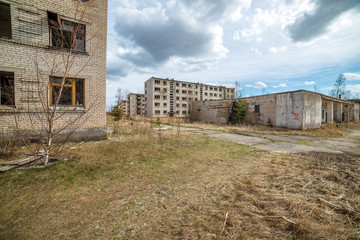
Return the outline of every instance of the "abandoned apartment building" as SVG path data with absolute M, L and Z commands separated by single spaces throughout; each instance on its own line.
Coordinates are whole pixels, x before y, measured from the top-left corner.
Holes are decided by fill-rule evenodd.
M 246 111 L 245 118 L 247 123 L 253 124 L 272 125 L 278 127 L 282 127 L 294 129 L 310 129 L 319 128 L 323 123 L 344 122 L 359 121 L 359 104 L 355 102 L 335 98 L 322 94 L 305 90 L 300 90 L 296 91 L 286 92 L 271 94 L 241 98 L 241 101 L 246 104 Z M 232 109 L 236 100 L 214 100 L 212 101 L 203 101 L 193 102 L 191 106 L 190 117 L 192 121 L 224 124 L 229 123 L 232 113 Z
M 170 116 L 183 117 L 188 117 L 190 113 L 190 103 L 203 100 L 206 100 L 234 99 L 235 95 L 234 92 L 234 88 L 229 88 L 222 86 L 216 86 L 199 83 L 188 82 L 170 79 L 152 77 L 144 83 L 145 95 L 145 115 L 148 117 L 166 117 Z
M 139 116 L 145 116 L 145 100 L 144 102 L 145 97 L 144 94 L 134 93 L 129 93 L 127 96 L 127 100 L 121 100 L 120 102 L 120 106 L 119 106 L 122 111 L 123 116 L 125 117 L 129 117 L 131 118 Z
M 72 52 L 75 56 L 67 75 L 66 83 L 59 104 L 62 110 L 62 118 L 58 121 L 71 121 L 75 115 L 88 109 L 89 116 L 77 131 L 82 137 L 92 139 L 106 137 L 105 127 L 106 123 L 106 55 L 107 23 L 107 1 L 99 0 L 82 1 L 76 0 L 45 0 L 41 1 L 33 0 L 0 0 L 0 68 L 1 82 L 0 125 L 2 133 L 15 131 L 13 111 L 16 108 L 21 127 L 25 129 L 29 126 L 29 122 L 21 116 L 26 113 L 27 106 L 31 105 L 35 107 L 42 103 L 36 98 L 29 98 L 29 91 L 39 91 L 38 85 L 42 84 L 48 86 L 44 92 L 48 102 L 53 105 L 54 100 L 50 95 L 61 87 L 61 81 L 65 73 L 62 63 L 64 55 L 70 48 L 73 37 L 75 36 L 75 48 Z M 73 35 L 75 26 L 78 30 L 77 34 Z

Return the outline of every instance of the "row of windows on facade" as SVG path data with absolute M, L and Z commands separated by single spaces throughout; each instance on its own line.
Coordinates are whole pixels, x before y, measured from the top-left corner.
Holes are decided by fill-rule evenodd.
M 77 23 L 60 18 L 58 14 L 47 11 L 47 15 L 48 19 L 49 35 L 49 46 L 56 48 L 65 49 L 71 49 L 77 51 L 85 51 L 86 25 Z M 3 3 L 0 2 L 0 37 L 12 39 L 12 31 L 11 18 L 12 20 L 11 12 L 11 8 L 9 4 Z
M 222 92 L 222 88 L 212 87 L 205 86 L 205 90 L 211 90 L 218 91 L 218 89 L 221 93 Z M 193 85 L 191 84 L 182 83 L 181 86 L 181 87 L 185 87 L 192 88 Z M 159 80 L 154 80 L 155 84 L 161 84 L 161 81 Z M 178 87 L 180 86 L 180 83 L 176 82 L 175 86 Z M 167 85 L 167 81 L 163 81 L 163 85 L 165 86 Z M 196 90 L 198 87 L 198 85 L 195 84 L 194 87 Z M 227 89 L 227 92 L 230 92 L 230 89 Z M 146 85 L 145 86 L 146 88 Z
M 159 103 L 154 103 L 155 108 L 156 107 L 160 107 L 162 105 Z M 167 103 L 163 103 L 163 107 L 167 107 L 169 105 Z M 186 108 L 187 108 L 187 104 L 182 104 L 181 107 Z M 180 104 L 176 104 L 176 107 L 180 107 Z
M 56 105 L 56 101 L 58 100 L 58 106 L 63 106 L 80 107 L 84 106 L 85 92 L 85 79 L 69 78 L 64 79 L 64 83 L 62 77 L 50 77 L 49 88 L 49 95 L 50 105 Z M 14 76 L 14 72 L 0 72 L 0 93 L 1 105 L 15 105 L 15 97 Z
M 189 98 L 183 97 L 181 99 L 183 101 L 192 101 L 193 99 L 193 98 Z M 153 96 L 156 97 L 153 99 L 157 100 L 161 100 L 161 97 L 162 96 L 157 95 Z M 162 100 L 163 98 L 163 100 L 167 100 L 168 99 L 167 96 L 163 96 Z M 179 100 L 180 102 L 180 97 L 176 97 L 176 99 L 178 102 Z M 194 98 L 195 99 L 193 100 L 198 101 L 198 98 Z
M 155 110 L 154 113 L 156 115 L 160 115 L 161 113 L 161 111 L 159 110 Z M 187 111 L 182 111 L 181 113 L 184 115 L 189 114 L 191 113 Z M 168 113 L 167 109 L 166 111 L 165 109 L 163 112 L 163 115 L 167 115 Z M 180 111 L 177 111 L 175 112 L 178 116 L 180 113 Z
M 193 94 L 193 91 L 182 90 L 181 93 L 184 94 Z M 161 89 L 156 87 L 154 88 L 154 92 L 161 92 Z M 210 93 L 209 92 L 210 96 L 213 96 L 217 97 L 218 95 L 217 93 Z M 167 93 L 167 88 L 163 88 L 163 93 Z M 180 93 L 180 90 L 178 89 L 176 89 L 176 93 Z M 198 95 L 198 91 L 195 91 L 194 94 L 197 95 Z M 205 96 L 208 96 L 208 94 L 209 93 L 205 92 Z M 219 98 L 220 97 L 222 97 L 222 94 L 219 94 Z M 147 94 L 147 91 L 146 92 Z

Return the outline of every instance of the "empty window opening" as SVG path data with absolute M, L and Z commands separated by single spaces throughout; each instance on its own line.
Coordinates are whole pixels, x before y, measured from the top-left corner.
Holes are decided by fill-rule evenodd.
M 156 92 L 160 92 L 160 88 L 155 87 L 154 91 Z
M 12 72 L 0 72 L 0 96 L 1 100 L 0 105 L 15 105 L 14 102 L 14 73 Z
M 155 84 L 160 84 L 160 80 L 155 80 Z
M 260 113 L 260 105 L 255 105 L 254 112 L 256 113 Z
M 12 36 L 11 19 L 10 5 L 9 4 L 1 3 L 0 1 L 0 37 L 9 38 L 13 37 Z
M 66 20 L 60 18 L 58 14 L 50 12 L 48 12 L 48 20 L 50 32 L 50 46 L 62 49 L 71 49 L 77 51 L 85 51 L 85 47 L 86 27 L 84 24 L 77 23 Z
M 66 78 L 62 86 L 63 77 L 51 77 L 50 82 L 50 98 L 52 106 L 56 105 L 57 100 L 58 102 L 57 106 L 71 106 L 73 107 L 84 106 L 84 101 L 85 97 L 84 90 L 85 89 L 84 84 L 84 79 Z M 62 87 L 62 92 L 61 90 Z

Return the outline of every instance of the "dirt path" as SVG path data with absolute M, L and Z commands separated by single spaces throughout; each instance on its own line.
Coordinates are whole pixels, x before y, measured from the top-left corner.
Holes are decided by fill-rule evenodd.
M 230 133 L 226 133 L 219 131 L 205 130 L 197 128 L 181 127 L 180 131 L 189 131 L 202 134 L 222 140 L 241 144 L 253 146 L 259 149 L 285 153 L 297 153 L 320 152 L 340 154 L 344 151 L 360 153 L 360 129 L 354 130 L 348 134 L 342 137 L 323 139 L 318 140 L 317 138 L 309 136 L 305 136 L 293 135 L 283 136 L 267 134 L 260 134 L 254 133 L 250 136 L 246 135 Z M 163 129 L 168 129 L 172 126 L 167 126 Z

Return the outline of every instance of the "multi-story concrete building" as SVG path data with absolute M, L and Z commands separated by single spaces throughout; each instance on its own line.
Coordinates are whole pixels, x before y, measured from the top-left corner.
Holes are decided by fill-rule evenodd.
M 128 116 L 130 117 L 143 116 L 145 115 L 145 101 L 144 103 L 145 95 L 143 94 L 133 93 L 129 93 L 127 97 L 128 97 L 129 108 L 129 112 Z
M 121 106 L 119 106 L 122 112 L 123 116 L 124 117 L 128 117 L 129 115 L 129 101 L 127 100 L 121 100 L 120 105 Z
M 0 93 L 1 97 L 0 108 L 0 133 L 7 133 L 15 131 L 14 111 L 17 113 L 20 129 L 42 128 L 43 122 L 33 122 L 25 117 L 29 112 L 38 109 L 51 109 L 54 105 L 54 93 L 60 92 L 61 85 L 63 85 L 62 95 L 58 103 L 60 117 L 56 119 L 54 128 L 71 123 L 81 114 L 85 114 L 83 121 L 77 128 L 81 138 L 101 138 L 106 137 L 105 127 L 106 123 L 106 50 L 107 28 L 107 0 L 6 0 L 0 0 L 0 70 L 1 84 Z M 69 56 L 71 65 L 66 70 L 66 60 Z M 66 75 L 66 82 L 62 82 Z
M 227 88 L 223 86 L 216 86 L 199 83 L 188 82 L 171 79 L 165 79 L 152 77 L 146 81 L 144 86 L 145 92 L 145 102 L 146 116 L 151 117 L 161 117 L 174 116 L 185 117 L 189 116 L 190 105 L 192 101 L 227 99 L 235 99 L 234 88 Z

